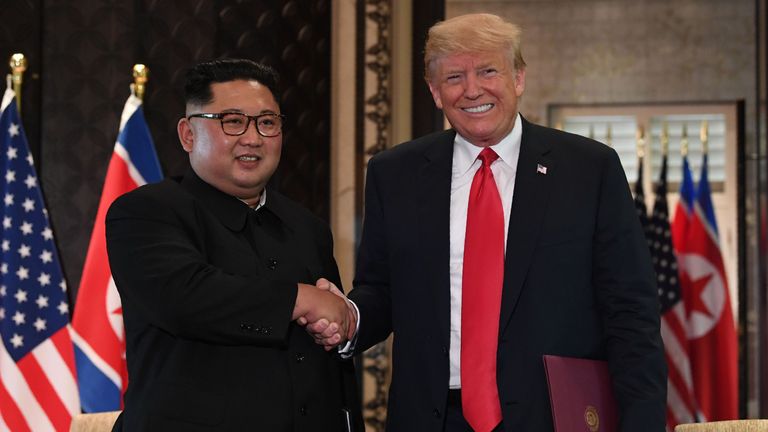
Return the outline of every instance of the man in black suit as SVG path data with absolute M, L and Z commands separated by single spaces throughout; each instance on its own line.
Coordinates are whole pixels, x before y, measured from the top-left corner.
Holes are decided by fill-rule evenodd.
M 472 14 L 447 20 L 431 27 L 425 49 L 426 79 L 437 107 L 443 110 L 453 129 L 419 138 L 374 156 L 368 166 L 365 199 L 365 216 L 354 287 L 349 296 L 359 308 L 360 325 L 355 350 L 364 350 L 394 333 L 387 431 L 520 431 L 543 432 L 554 430 L 542 357 L 546 354 L 608 360 L 620 413 L 621 431 L 663 431 L 665 426 L 666 369 L 659 331 L 659 306 L 649 254 L 618 156 L 610 147 L 582 137 L 531 124 L 519 115 L 517 105 L 525 86 L 525 64 L 520 53 L 519 28 L 494 15 Z
M 189 155 L 191 168 L 184 177 L 138 188 L 115 201 L 107 216 L 106 229 L 110 266 L 122 301 L 126 335 L 129 384 L 124 401 L 126 406 L 114 430 L 143 431 L 345 431 L 352 424 L 362 432 L 362 420 L 356 397 L 352 363 L 322 349 L 294 320 L 315 323 L 322 319 L 336 323 L 345 335 L 349 326 L 354 326 L 354 314 L 345 300 L 313 285 L 339 284 L 339 274 L 332 252 L 332 236 L 325 223 L 302 207 L 265 185 L 278 166 L 281 152 L 283 116 L 278 103 L 277 76 L 271 68 L 251 61 L 229 59 L 202 63 L 189 70 L 185 87 L 186 115 L 177 124 L 182 147 Z

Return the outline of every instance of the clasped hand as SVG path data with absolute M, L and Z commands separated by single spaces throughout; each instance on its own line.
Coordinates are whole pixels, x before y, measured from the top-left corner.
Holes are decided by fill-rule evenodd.
M 298 284 L 298 292 L 292 318 L 300 325 L 304 326 L 309 334 L 314 338 L 316 343 L 324 346 L 327 351 L 352 338 L 355 332 L 357 319 L 355 311 L 342 292 L 332 283 L 326 279 L 322 278 L 317 281 L 315 286 L 306 284 Z

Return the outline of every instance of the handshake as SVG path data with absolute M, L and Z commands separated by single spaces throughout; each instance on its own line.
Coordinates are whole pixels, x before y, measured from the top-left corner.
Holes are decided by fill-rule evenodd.
M 315 286 L 301 283 L 298 284 L 298 291 L 292 317 L 300 325 L 304 326 L 309 334 L 314 338 L 316 343 L 324 346 L 325 350 L 328 351 L 342 343 L 353 338 L 356 328 L 357 318 L 355 309 L 342 292 L 332 283 L 326 279 L 322 278 L 317 281 Z

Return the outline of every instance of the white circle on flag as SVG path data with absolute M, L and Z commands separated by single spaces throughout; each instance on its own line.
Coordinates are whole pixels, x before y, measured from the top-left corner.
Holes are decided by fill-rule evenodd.
M 718 322 L 725 306 L 725 292 L 726 288 L 722 277 L 716 266 L 703 256 L 696 254 L 683 254 L 678 257 L 680 264 L 680 268 L 683 272 L 688 274 L 688 278 L 692 281 L 696 281 L 711 276 L 704 287 L 700 292 L 700 303 L 706 307 L 708 314 L 698 310 L 686 310 L 689 317 L 688 328 L 688 339 L 695 339 L 706 335 Z M 687 304 L 685 308 L 689 309 L 691 305 Z
M 124 341 L 124 330 L 123 321 L 121 300 L 114 281 L 112 277 L 110 276 L 107 288 L 106 301 L 106 311 L 105 311 L 112 329 L 119 341 Z

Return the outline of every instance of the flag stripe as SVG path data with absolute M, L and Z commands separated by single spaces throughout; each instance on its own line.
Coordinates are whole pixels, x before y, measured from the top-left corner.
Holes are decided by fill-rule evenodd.
M 73 339 L 76 351 L 81 351 L 83 356 L 85 356 L 90 362 L 94 368 L 95 368 L 117 387 L 120 388 L 122 384 L 122 380 L 119 373 L 116 371 L 105 361 L 95 351 L 77 332 L 73 332 Z
M 59 354 L 63 363 L 68 369 L 67 378 L 76 377 L 75 363 L 74 358 L 73 343 L 71 335 L 71 325 L 65 327 L 66 331 L 58 331 L 52 336 L 51 340 Z M 79 406 L 76 411 L 79 412 Z
M 114 151 L 115 155 L 120 158 L 127 169 L 128 174 L 128 178 L 132 179 L 133 183 L 132 187 L 128 186 L 127 190 L 133 189 L 139 185 L 147 184 L 146 183 L 141 174 L 131 160 L 130 155 L 119 141 L 115 146 Z
M 673 385 L 669 385 L 667 398 L 668 406 L 668 411 L 673 419 L 675 424 L 686 423 L 690 423 L 694 421 L 692 414 L 686 406 L 678 392 L 677 387 Z
M 29 426 L 23 416 L 16 403 L 8 392 L 1 378 L 0 381 L 0 406 L 3 408 L 0 411 L 0 431 L 7 431 L 22 432 L 29 431 Z
M 681 376 L 685 378 L 686 387 L 692 388 L 692 381 L 690 377 L 690 367 L 688 353 L 686 332 L 676 313 L 673 312 L 665 314 L 661 323 L 661 332 L 664 342 L 666 353 L 674 363 L 670 365 L 680 372 Z M 679 302 L 673 309 L 682 310 L 682 302 Z
M 34 351 L 34 355 L 46 377 L 46 381 L 50 383 L 55 390 L 55 393 L 66 408 L 70 418 L 80 412 L 80 408 L 77 395 L 77 385 L 75 377 L 71 372 L 65 360 L 55 344 L 50 339 L 37 347 Z M 67 328 L 63 327 L 57 334 L 68 333 Z M 72 351 L 70 341 L 70 347 L 69 351 Z
M 71 420 L 71 416 L 57 394 L 55 389 L 40 364 L 36 355 L 31 355 L 25 356 L 22 360 L 17 363 L 20 371 L 25 378 L 31 391 L 53 425 L 55 430 L 66 430 Z
M 691 405 L 691 401 L 689 389 L 685 381 L 685 378 L 682 371 L 678 368 L 670 368 L 669 370 L 668 381 L 673 387 L 678 397 L 679 401 L 677 402 L 680 410 L 684 410 L 688 415 L 688 417 L 692 417 L 695 408 Z M 668 355 L 666 358 L 668 362 L 673 361 Z
M 36 432 L 41 431 L 50 431 L 54 430 L 53 426 L 47 416 L 45 412 L 36 399 L 24 375 L 6 349 L 4 342 L 0 342 L 0 378 L 11 399 L 19 410 L 29 427 Z
M 161 168 L 154 147 L 149 129 L 145 121 L 142 106 L 142 101 L 131 94 L 126 102 L 122 116 L 117 142 L 123 146 L 130 156 L 127 160 L 139 171 L 141 180 L 138 185 L 160 181 L 163 177 Z

